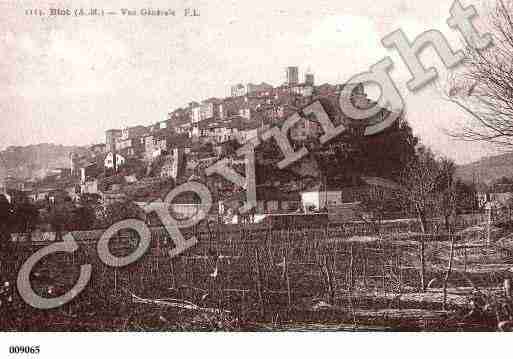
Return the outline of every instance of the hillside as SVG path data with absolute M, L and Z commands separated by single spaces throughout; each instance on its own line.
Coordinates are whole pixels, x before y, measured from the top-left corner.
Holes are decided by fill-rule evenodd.
M 504 154 L 493 156 L 485 157 L 478 161 L 469 164 L 458 166 L 456 171 L 456 175 L 463 180 L 469 182 L 475 181 L 476 182 L 488 183 L 499 178 L 504 176 L 509 177 L 513 177 L 513 152 L 509 152 Z
M 23 146 L 11 146 L 0 152 L 0 177 L 8 175 L 20 178 L 30 178 L 42 176 L 46 170 L 53 168 L 66 167 L 70 167 L 70 155 L 73 151 L 78 154 L 84 154 L 88 151 L 85 147 L 73 146 L 67 146 L 44 143 L 35 145 Z

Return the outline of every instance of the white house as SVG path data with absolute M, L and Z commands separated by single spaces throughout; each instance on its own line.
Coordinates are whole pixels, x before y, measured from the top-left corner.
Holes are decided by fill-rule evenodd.
M 114 156 L 112 152 L 109 152 L 106 156 L 104 162 L 105 169 L 106 168 L 113 168 L 114 166 Z M 116 169 L 120 167 L 119 166 L 124 164 L 126 160 L 125 159 L 124 157 L 119 154 L 116 154 Z
M 312 210 L 318 211 L 325 208 L 329 206 L 334 206 L 343 204 L 342 197 L 342 190 L 326 190 L 312 189 L 301 192 L 301 199 L 302 205 L 305 211 Z
M 201 113 L 201 107 L 198 105 L 191 108 L 191 122 L 194 123 L 200 122 L 202 120 Z

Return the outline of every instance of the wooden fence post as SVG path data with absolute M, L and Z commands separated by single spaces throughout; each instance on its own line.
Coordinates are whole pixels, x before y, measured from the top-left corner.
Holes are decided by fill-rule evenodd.
M 450 234 L 451 238 L 450 251 L 448 267 L 446 273 L 443 283 L 443 295 L 442 310 L 446 310 L 447 294 L 447 283 L 449 279 L 451 273 L 454 254 L 455 237 L 451 232 Z
M 351 243 L 350 248 L 350 257 L 349 276 L 349 290 L 351 290 L 352 291 L 354 287 L 354 254 L 353 243 Z
M 260 307 L 260 314 L 263 319 L 265 316 L 265 311 L 263 294 L 262 289 L 263 291 L 262 278 L 260 268 L 260 259 L 259 255 L 258 248 L 255 248 L 255 257 L 256 277 L 257 291 Z
M 420 282 L 421 292 L 425 292 L 426 288 L 425 283 L 425 247 L 424 238 L 422 237 L 419 244 L 420 265 Z
M 177 286 L 175 272 L 174 263 L 173 258 L 170 258 L 170 268 L 172 284 L 172 288 L 177 289 L 178 289 Z
M 468 245 L 464 244 L 464 273 L 468 272 L 467 271 L 467 265 L 468 257 L 467 250 L 467 246 Z
M 327 288 L 328 291 L 329 301 L 330 304 L 334 304 L 335 290 L 334 291 L 333 280 L 333 273 L 331 272 L 331 268 L 329 268 L 328 263 L 327 254 L 323 254 L 322 258 L 321 271 L 324 274 Z
M 284 270 L 286 283 L 288 299 L 288 311 L 290 311 L 292 307 L 292 297 L 290 281 L 289 270 L 289 261 L 288 254 L 289 254 L 287 249 L 285 249 L 284 252 Z
M 505 297 L 511 300 L 512 291 L 511 284 L 511 279 L 508 278 L 504 280 L 504 293 Z
M 399 274 L 399 279 L 400 283 L 399 292 L 401 293 L 403 289 L 404 276 L 402 268 L 402 264 L 403 262 L 402 258 L 403 254 L 403 249 L 399 245 L 398 250 L 398 254 L 397 263 Z
M 486 244 L 489 245 L 490 245 L 491 241 L 491 234 L 492 216 L 492 207 L 493 206 L 489 205 L 487 211 L 488 218 L 487 219 L 487 235 Z

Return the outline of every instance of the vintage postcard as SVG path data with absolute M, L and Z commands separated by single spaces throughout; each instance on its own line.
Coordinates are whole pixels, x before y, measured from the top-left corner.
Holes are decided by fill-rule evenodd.
M 158 357 L 182 340 L 158 339 L 162 333 L 200 339 L 187 345 L 210 356 L 220 342 L 204 332 L 253 333 L 232 346 L 235 337 L 224 335 L 223 355 L 268 350 L 267 341 L 295 338 L 282 345 L 306 356 L 316 355 L 316 336 L 333 353 L 349 345 L 354 331 L 366 333 L 353 355 L 363 356 L 368 344 L 387 332 L 403 332 L 392 346 L 395 351 L 408 345 L 405 332 L 504 332 L 513 331 L 513 2 L 506 0 L 436 0 L 425 2 L 404 0 L 246 1 L 195 0 L 101 1 L 0 0 L 0 10 L 0 254 L 0 356 L 8 358 L 106 357 L 116 341 L 126 358 L 140 357 L 152 342 L 152 357 Z M 85 346 L 84 332 L 102 332 Z M 143 342 L 131 339 L 136 332 L 144 338 Z M 415 352 L 426 343 L 410 344 Z M 377 344 L 373 356 L 384 354 Z

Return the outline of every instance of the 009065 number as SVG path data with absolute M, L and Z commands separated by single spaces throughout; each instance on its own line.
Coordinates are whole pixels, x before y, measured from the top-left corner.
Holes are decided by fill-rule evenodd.
M 40 352 L 40 347 L 39 345 L 33 346 L 22 346 L 16 345 L 14 346 L 10 346 L 9 349 L 9 353 L 12 354 L 39 354 Z

